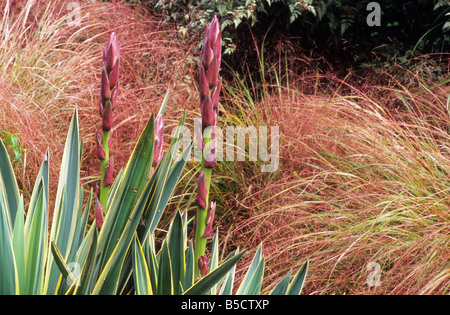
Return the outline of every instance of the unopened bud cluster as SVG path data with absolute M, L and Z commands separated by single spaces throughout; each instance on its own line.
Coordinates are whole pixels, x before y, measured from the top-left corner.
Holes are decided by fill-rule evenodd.
M 210 24 L 206 27 L 200 59 L 199 92 L 199 99 L 201 115 L 201 133 L 196 133 L 197 145 L 203 152 L 206 152 L 202 165 L 202 169 L 197 180 L 197 204 L 198 208 L 196 224 L 196 242 L 201 248 L 196 247 L 198 261 L 197 261 L 199 273 L 203 277 L 207 272 L 209 263 L 207 258 L 204 254 L 205 248 L 205 241 L 200 242 L 198 238 L 206 239 L 212 235 L 216 204 L 212 201 L 208 206 L 209 193 L 209 189 L 211 178 L 211 169 L 215 166 L 217 141 L 216 132 L 216 128 L 219 116 L 219 100 L 222 84 L 222 80 L 219 76 L 219 72 L 221 64 L 221 55 L 222 49 L 220 25 L 217 17 L 214 17 Z M 202 214 L 201 218 L 203 222 L 198 222 L 200 211 Z M 204 171 L 208 169 L 207 174 Z
M 108 197 L 101 198 L 99 194 L 108 194 L 110 190 L 105 190 L 104 187 L 108 187 L 112 185 L 113 181 L 114 157 L 109 157 L 109 148 L 113 125 L 113 111 L 115 108 L 119 85 L 119 69 L 120 51 L 116 34 L 112 33 L 109 38 L 108 44 L 103 52 L 102 61 L 101 83 L 99 107 L 99 113 L 102 123 L 102 135 L 95 129 L 95 138 L 97 149 L 97 156 L 101 162 L 102 174 L 102 187 L 98 190 L 96 203 L 94 213 L 95 215 L 97 228 L 101 229 L 103 222 L 104 208 L 106 205 L 101 203 L 98 199 L 104 200 Z

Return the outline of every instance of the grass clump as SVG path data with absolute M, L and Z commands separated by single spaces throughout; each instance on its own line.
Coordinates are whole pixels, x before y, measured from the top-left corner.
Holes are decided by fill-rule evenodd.
M 448 133 L 450 118 L 447 106 L 448 98 L 448 76 L 435 81 L 404 68 L 410 83 L 400 82 L 386 74 L 389 79 L 382 84 L 360 83 L 358 76 L 350 74 L 346 79 L 317 74 L 289 75 L 290 84 L 282 83 L 279 73 L 266 73 L 266 77 L 278 78 L 275 84 L 249 88 L 231 83 L 232 97 L 226 99 L 224 105 L 228 110 L 227 121 L 238 124 L 242 122 L 265 123 L 280 126 L 280 168 L 273 174 L 259 176 L 265 180 L 257 181 L 257 172 L 251 171 L 251 166 L 235 166 L 235 173 L 227 170 L 227 174 L 235 174 L 236 191 L 241 191 L 237 208 L 247 214 L 230 232 L 229 238 L 234 240 L 236 246 L 263 240 L 270 255 L 268 259 L 272 268 L 266 280 L 277 277 L 278 272 L 286 270 L 301 257 L 308 258 L 311 264 L 310 282 L 304 290 L 313 294 L 445 294 L 449 289 L 449 205 L 450 139 Z M 381 272 L 379 286 L 369 285 L 370 263 L 377 263 Z M 230 194 L 224 193 L 224 199 L 234 199 Z M 248 107 L 243 112 L 241 103 Z M 252 179 L 240 182 L 241 178 Z

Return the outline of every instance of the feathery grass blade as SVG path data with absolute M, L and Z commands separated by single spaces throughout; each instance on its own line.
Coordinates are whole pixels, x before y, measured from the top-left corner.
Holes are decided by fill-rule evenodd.
M 299 270 L 289 286 L 287 291 L 287 295 L 299 295 L 301 292 L 303 288 L 304 284 L 308 271 L 309 266 L 309 262 L 307 261 Z
M 245 277 L 237 291 L 236 295 L 259 295 L 262 283 L 262 279 L 264 270 L 264 258 L 262 255 L 262 245 L 260 245 L 257 250 L 257 251 L 247 272 Z
M 141 246 L 137 237 L 135 237 L 133 243 L 133 251 L 132 255 L 133 267 L 133 275 L 135 287 L 135 293 L 138 295 L 153 295 L 152 288 L 150 279 L 150 275 L 147 267 L 147 263 Z
M 231 257 L 223 262 L 220 266 L 213 271 L 209 273 L 202 278 L 190 288 L 183 293 L 186 295 L 202 295 L 206 293 L 224 277 L 240 259 L 244 255 L 245 251 L 242 251 L 241 253 L 230 255 Z
M 16 179 L 14 173 L 7 151 L 4 145 L 2 140 L 0 138 L 0 176 L 4 185 L 7 209 L 8 216 L 10 217 L 11 226 L 14 226 L 15 219 L 20 200 L 19 199 L 19 191 L 17 185 Z

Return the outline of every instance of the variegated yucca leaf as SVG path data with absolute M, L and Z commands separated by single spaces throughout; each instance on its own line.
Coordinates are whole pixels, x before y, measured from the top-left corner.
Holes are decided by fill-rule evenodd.
M 152 239 L 141 246 L 139 239 L 136 234 L 133 243 L 133 274 L 136 294 L 154 294 L 171 295 L 175 294 L 196 295 L 208 294 L 213 295 L 231 295 L 235 276 L 236 264 L 246 252 L 233 252 L 223 261 L 219 262 L 218 237 L 218 232 L 214 235 L 212 256 L 208 273 L 199 279 L 194 279 L 194 255 L 192 244 L 187 245 L 187 213 L 182 215 L 177 211 L 172 221 L 171 225 L 159 251 L 155 253 L 155 247 Z M 236 294 L 255 295 L 260 294 L 263 281 L 264 265 L 264 258 L 262 254 L 262 245 L 257 251 Z M 305 263 L 290 283 L 292 271 L 279 282 L 270 294 L 300 294 L 307 273 L 308 263 Z
M 143 256 L 138 246 L 131 246 L 136 236 L 145 244 L 152 239 L 152 235 L 174 190 L 190 152 L 190 145 L 186 146 L 177 158 L 173 158 L 178 148 L 177 143 L 181 140 L 184 115 L 171 144 L 169 151 L 151 175 L 154 138 L 154 121 L 152 117 L 145 127 L 125 168 L 119 171 L 111 189 L 103 225 L 100 230 L 96 228 L 95 221 L 88 227 L 88 216 L 93 200 L 93 191 L 89 193 L 87 204 L 83 206 L 84 195 L 79 176 L 82 152 L 79 135 L 78 118 L 78 111 L 75 109 L 69 128 L 63 155 L 55 204 L 54 216 L 49 235 L 48 215 L 49 211 L 49 189 L 49 156 L 46 154 L 35 183 L 28 209 L 25 212 L 23 198 L 19 193 L 11 163 L 4 144 L 0 144 L 0 252 L 2 259 L 0 266 L 0 294 L 109 294 L 128 293 L 123 290 L 133 280 L 131 276 L 133 268 L 132 261 L 137 262 L 133 255 Z M 160 115 L 164 110 L 168 99 L 167 95 L 161 108 Z M 141 291 L 141 287 L 135 289 L 140 293 L 153 293 L 150 291 Z

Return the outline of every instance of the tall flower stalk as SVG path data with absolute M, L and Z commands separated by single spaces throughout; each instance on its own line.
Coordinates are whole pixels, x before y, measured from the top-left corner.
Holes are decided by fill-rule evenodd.
M 200 138 L 197 144 L 203 149 L 201 169 L 197 184 L 197 212 L 195 228 L 194 250 L 195 268 L 195 274 L 198 278 L 202 276 L 208 271 L 207 264 L 208 259 L 205 255 L 207 240 L 212 233 L 212 227 L 215 209 L 215 203 L 210 202 L 209 197 L 212 170 L 215 163 L 216 143 L 217 139 L 215 135 L 218 118 L 219 108 L 218 103 L 221 89 L 222 81 L 219 75 L 222 48 L 220 26 L 218 19 L 214 17 L 209 26 L 206 27 L 201 54 L 199 82 L 200 105 L 202 126 L 202 134 L 197 134 Z
M 119 85 L 119 67 L 120 51 L 117 38 L 114 32 L 110 35 L 108 43 L 103 53 L 100 100 L 99 105 L 99 114 L 102 120 L 102 136 L 96 129 L 95 133 L 98 157 L 100 161 L 101 171 L 101 181 L 98 194 L 99 203 L 102 207 L 96 207 L 101 211 L 100 209 L 107 209 L 107 202 L 109 193 L 113 180 L 114 159 L 110 154 L 110 142 L 113 126 L 113 113 L 116 103 Z

